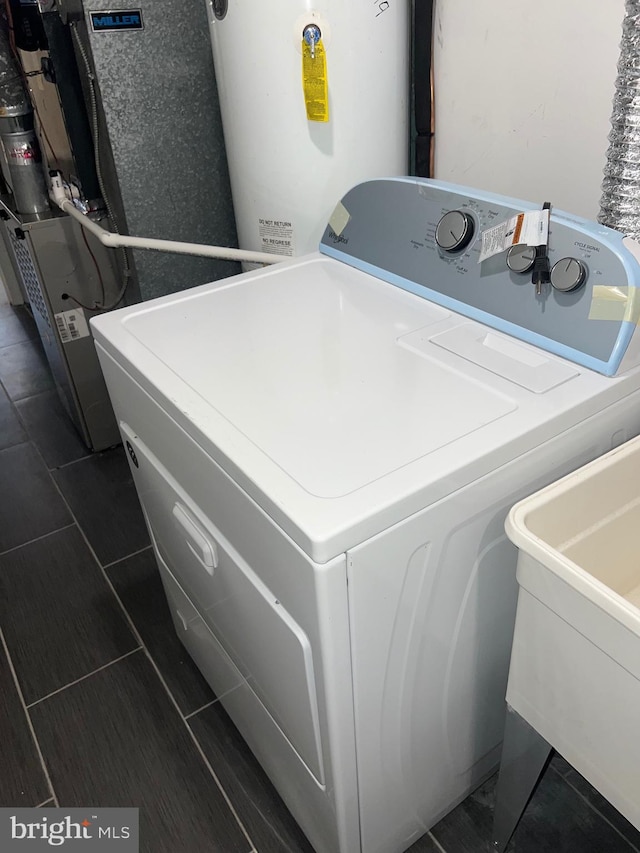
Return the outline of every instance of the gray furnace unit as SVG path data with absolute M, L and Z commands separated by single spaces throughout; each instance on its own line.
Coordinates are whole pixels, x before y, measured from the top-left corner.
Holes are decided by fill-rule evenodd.
M 85 99 L 93 143 L 97 142 L 102 194 L 120 232 L 134 235 L 223 246 L 237 247 L 237 236 L 205 5 L 202 1 L 185 4 L 183 0 L 136 0 L 129 4 L 107 0 L 58 0 L 57 10 L 42 15 L 61 94 L 69 47 L 59 29 L 61 20 L 73 47 Z M 149 299 L 241 272 L 239 263 L 200 257 L 133 250 L 133 285 L 124 302 Z
M 0 216 L 11 258 L 31 307 L 60 398 L 85 443 L 91 449 L 97 451 L 119 443 L 120 437 L 88 325 L 89 318 L 99 312 L 82 307 L 79 303 L 90 306 L 98 299 L 104 304 L 116 298 L 120 287 L 120 275 L 114 263 L 114 255 L 70 217 L 57 210 L 37 215 L 23 215 L 15 213 L 7 202 L 0 200 Z

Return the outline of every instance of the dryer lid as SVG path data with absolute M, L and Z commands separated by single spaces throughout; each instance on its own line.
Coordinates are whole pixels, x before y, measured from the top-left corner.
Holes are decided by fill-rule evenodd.
M 181 296 L 180 300 L 139 310 L 125 318 L 126 329 L 170 370 L 310 495 L 328 499 L 347 495 L 509 414 L 518 407 L 512 398 L 437 358 L 438 347 L 429 353 L 406 347 L 401 340 L 411 331 L 436 328 L 451 315 L 446 310 L 407 294 L 337 262 L 317 260 L 243 282 L 243 286 L 224 286 Z

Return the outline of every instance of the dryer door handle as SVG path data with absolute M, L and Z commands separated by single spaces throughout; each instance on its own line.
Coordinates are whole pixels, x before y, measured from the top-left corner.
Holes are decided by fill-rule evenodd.
M 201 531 L 197 523 L 193 520 L 188 512 L 180 503 L 176 503 L 173 508 L 172 515 L 186 535 L 186 543 L 189 549 L 207 572 L 212 576 L 218 564 L 218 557 L 216 545 L 210 542 L 206 534 Z

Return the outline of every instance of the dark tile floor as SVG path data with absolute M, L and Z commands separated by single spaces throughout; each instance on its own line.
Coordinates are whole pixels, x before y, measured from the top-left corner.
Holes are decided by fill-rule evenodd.
M 224 853 L 312 853 L 311 848 L 175 636 L 126 462 L 120 447 L 94 456 L 87 453 L 62 410 L 44 362 L 34 326 L 24 309 L 0 308 L 0 805 L 139 806 L 143 849 L 149 853 L 217 851 Z M 509 848 L 516 853 L 604 853 L 640 851 L 640 835 L 558 755 L 547 769 Z M 479 853 L 490 850 L 494 776 L 411 848 L 412 853 Z

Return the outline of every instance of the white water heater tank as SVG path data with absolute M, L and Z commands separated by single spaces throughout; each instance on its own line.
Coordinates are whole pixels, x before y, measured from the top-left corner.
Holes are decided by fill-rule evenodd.
M 409 26 L 407 0 L 320 0 L 314 5 L 304 0 L 282 0 L 272 3 L 243 0 L 206 0 L 240 247 L 284 255 L 298 255 L 317 250 L 322 233 L 339 199 L 355 184 L 367 179 L 408 174 Z M 341 221 L 339 215 L 335 227 L 340 231 Z

